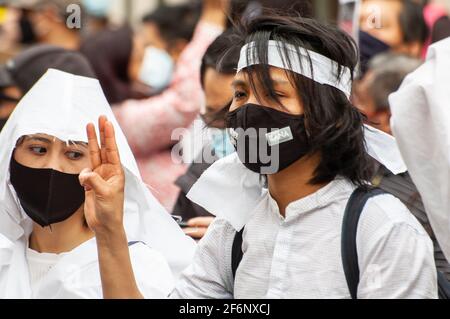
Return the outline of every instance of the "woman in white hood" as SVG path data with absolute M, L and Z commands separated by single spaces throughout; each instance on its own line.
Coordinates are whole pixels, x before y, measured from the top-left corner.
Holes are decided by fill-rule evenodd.
M 183 234 L 174 221 L 155 200 L 142 182 L 134 159 L 126 140 L 119 128 L 97 80 L 50 69 L 20 102 L 0 135 L 0 298 L 103 298 L 102 294 L 96 238 L 91 226 L 96 222 L 84 211 L 89 202 L 89 190 L 84 190 L 79 181 L 79 174 L 84 169 L 94 169 L 98 166 L 95 155 L 89 151 L 85 129 L 87 123 L 95 121 L 103 114 L 110 118 L 101 117 L 99 123 L 101 134 L 116 127 L 117 148 L 120 152 L 122 165 L 118 166 L 125 180 L 124 217 L 124 232 L 130 247 L 125 253 L 129 255 L 132 267 L 124 271 L 133 274 L 137 285 L 147 298 L 162 298 L 168 295 L 173 288 L 175 276 L 190 263 L 196 244 Z M 102 173 L 108 173 L 108 165 L 101 165 Z M 110 154 L 102 153 L 102 158 L 110 158 Z

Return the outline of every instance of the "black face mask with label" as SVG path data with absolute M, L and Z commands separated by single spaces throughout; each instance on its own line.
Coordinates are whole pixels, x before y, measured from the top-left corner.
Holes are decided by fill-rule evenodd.
M 53 224 L 61 222 L 71 217 L 83 204 L 85 200 L 85 194 L 84 189 L 79 182 L 78 174 L 67 174 L 51 169 L 37 169 L 24 166 L 17 162 L 13 156 L 10 163 L 10 181 L 16 192 L 22 207 L 28 216 L 36 223 L 43 227 Z
M 230 130 L 230 134 L 232 142 L 236 149 L 241 162 L 249 169 L 260 174 L 274 174 L 285 169 L 297 161 L 310 152 L 311 148 L 308 141 L 308 136 L 306 132 L 304 115 L 295 115 L 276 110 L 272 108 L 254 104 L 246 104 L 231 112 L 227 116 L 227 126 Z

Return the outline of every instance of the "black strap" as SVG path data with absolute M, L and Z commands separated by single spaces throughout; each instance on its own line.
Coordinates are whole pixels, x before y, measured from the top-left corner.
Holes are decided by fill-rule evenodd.
M 450 283 L 442 272 L 438 271 L 437 277 L 438 279 L 438 293 L 439 299 L 450 299 Z
M 356 241 L 358 224 L 361 214 L 368 199 L 386 193 L 382 190 L 378 188 L 366 187 L 360 187 L 353 192 L 346 206 L 342 227 L 341 244 L 341 252 L 342 262 L 347 283 L 352 299 L 357 299 L 357 292 L 360 276 Z
M 244 227 L 242 230 L 236 233 L 233 243 L 232 248 L 231 262 L 233 279 L 233 282 L 236 274 L 236 272 L 243 257 L 242 245 L 243 241 L 243 237 Z

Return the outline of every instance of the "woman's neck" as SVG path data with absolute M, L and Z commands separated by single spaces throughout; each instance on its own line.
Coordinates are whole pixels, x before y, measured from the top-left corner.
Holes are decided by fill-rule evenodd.
M 94 233 L 88 227 L 85 222 L 83 209 L 81 208 L 73 215 L 68 219 L 62 222 L 44 228 L 36 224 L 35 223 L 29 239 L 29 247 L 34 250 L 41 253 L 53 253 L 57 254 L 69 252 L 90 239 L 94 237 Z
M 319 153 L 311 156 L 302 158 L 284 170 L 275 174 L 268 176 L 268 182 L 269 190 L 271 195 L 277 203 L 282 216 L 285 216 L 285 212 L 288 205 L 293 202 L 314 193 L 327 184 L 312 185 L 308 183 L 313 177 L 316 167 L 319 165 L 320 157 Z

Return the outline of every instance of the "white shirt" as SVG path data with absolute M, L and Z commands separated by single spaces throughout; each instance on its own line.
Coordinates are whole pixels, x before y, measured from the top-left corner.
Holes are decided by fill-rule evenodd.
M 231 263 L 232 245 L 236 231 L 229 223 L 222 219 L 217 219 L 211 226 L 206 236 L 200 243 L 193 263 L 182 275 L 172 295 L 175 298 L 350 298 L 341 260 L 341 229 L 345 207 L 355 186 L 344 179 L 337 179 L 315 193 L 292 203 L 286 208 L 286 219 L 281 216 L 277 205 L 268 192 L 253 213 L 244 230 L 242 247 L 244 255 L 236 274 L 235 285 L 232 278 Z M 437 281 L 432 242 L 423 228 L 403 204 L 393 196 L 386 194 L 370 199 L 363 210 L 358 228 L 357 239 L 360 273 L 360 281 L 357 298 L 437 298 Z
M 34 291 L 41 280 L 45 278 L 51 269 L 57 264 L 64 254 L 40 253 L 30 248 L 27 248 L 26 256 L 29 270 L 30 278 L 31 290 Z

